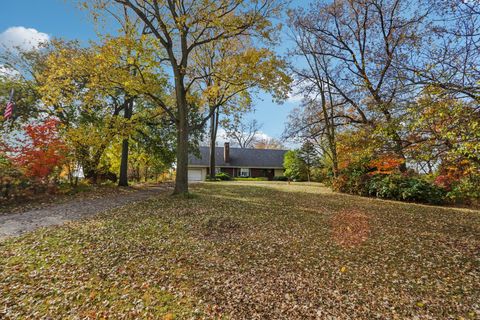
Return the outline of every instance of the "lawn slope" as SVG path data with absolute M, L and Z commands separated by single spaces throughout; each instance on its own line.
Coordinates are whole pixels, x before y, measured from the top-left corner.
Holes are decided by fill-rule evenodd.
M 259 319 L 341 319 L 404 318 L 441 319 L 476 318 L 480 316 L 480 212 L 377 200 L 333 193 L 317 185 L 258 182 L 199 183 L 193 187 L 195 197 L 186 199 L 163 194 L 154 199 L 107 212 L 93 219 L 69 224 L 63 227 L 44 229 L 0 243 L 0 318 L 39 318 L 46 315 L 51 318 L 174 319 L 206 318 Z

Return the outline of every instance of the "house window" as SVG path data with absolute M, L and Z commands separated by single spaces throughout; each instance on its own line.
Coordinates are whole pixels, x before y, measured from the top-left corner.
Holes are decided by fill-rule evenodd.
M 248 168 L 240 168 L 240 177 L 249 177 L 250 175 L 250 169 Z
M 221 172 L 221 168 L 220 167 L 216 167 L 215 170 L 215 174 L 217 174 Z

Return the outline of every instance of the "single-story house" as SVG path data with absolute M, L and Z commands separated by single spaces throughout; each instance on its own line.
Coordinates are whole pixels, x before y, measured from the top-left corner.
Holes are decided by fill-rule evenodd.
M 286 150 L 259 149 L 245 148 L 237 148 L 231 147 L 227 141 L 223 147 L 215 147 L 216 169 L 216 173 L 223 172 L 228 174 L 232 177 L 264 177 L 270 180 L 277 176 L 283 176 L 284 172 L 283 161 Z M 188 181 L 204 181 L 210 173 L 209 167 L 210 151 L 210 147 L 200 147 L 200 153 L 199 157 L 193 154 L 189 155 L 188 170 Z

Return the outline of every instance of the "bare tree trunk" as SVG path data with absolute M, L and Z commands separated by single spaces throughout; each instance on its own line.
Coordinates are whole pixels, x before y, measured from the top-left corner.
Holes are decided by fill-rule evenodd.
M 212 115 L 211 119 L 210 120 L 210 156 L 209 171 L 209 175 L 210 179 L 214 179 L 215 177 L 215 168 L 216 164 L 215 153 L 215 144 L 216 140 L 215 131 L 215 115 Z
M 129 141 L 128 137 L 123 139 L 122 143 L 121 160 L 118 186 L 128 186 L 128 163 L 129 145 Z M 133 109 L 133 100 L 125 100 L 124 119 L 130 119 L 132 115 Z
M 332 94 L 331 88 L 328 79 L 327 81 L 327 90 L 330 106 L 330 121 L 326 121 L 329 123 L 329 128 L 326 129 L 329 132 L 328 136 L 329 148 L 331 153 L 332 165 L 333 177 L 337 179 L 338 173 L 338 159 L 336 139 L 336 133 L 334 113 L 334 100 Z M 328 113 L 327 118 L 328 120 Z
M 214 178 L 215 177 L 216 163 L 215 155 L 216 145 L 216 140 L 218 129 L 219 121 L 218 116 L 219 118 L 219 109 L 217 108 L 216 112 L 213 113 L 210 120 L 210 174 L 210 178 Z
M 188 106 L 186 98 L 186 91 L 183 82 L 183 74 L 182 76 L 179 71 L 176 74 L 176 92 L 178 112 L 177 123 L 177 148 L 176 152 L 177 162 L 175 186 L 173 194 L 188 194 L 188 140 L 189 136 L 188 117 Z
M 118 186 L 128 186 L 128 178 L 127 174 L 128 168 L 128 159 L 129 147 L 129 143 L 128 139 L 124 138 L 122 142 L 121 159 L 120 170 L 119 181 Z
M 188 193 L 188 129 L 185 124 L 180 124 L 177 133 L 177 150 L 176 154 L 177 158 L 177 166 L 175 184 L 174 194 L 184 194 Z M 180 120 L 179 123 L 185 122 Z

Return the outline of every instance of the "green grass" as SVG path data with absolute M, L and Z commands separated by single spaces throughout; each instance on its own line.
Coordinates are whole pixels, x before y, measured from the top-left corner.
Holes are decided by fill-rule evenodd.
M 302 319 L 307 318 L 370 319 L 374 318 L 423 319 L 474 319 L 479 317 L 480 249 L 480 211 L 446 208 L 371 199 L 333 193 L 317 184 L 274 182 L 238 182 L 193 185 L 194 198 L 171 197 L 167 194 L 103 214 L 87 221 L 72 223 L 63 227 L 44 229 L 0 243 L 0 318 L 103 318 L 151 319 L 230 318 L 234 319 L 275 318 Z

